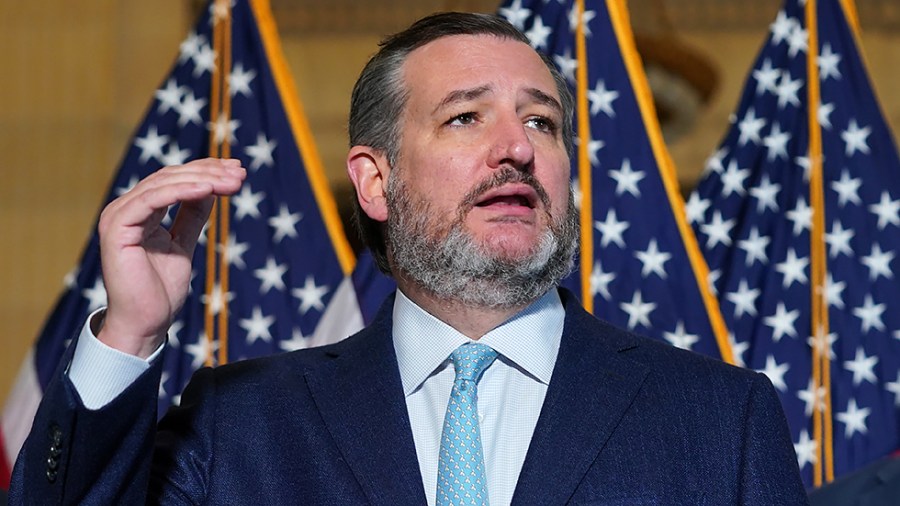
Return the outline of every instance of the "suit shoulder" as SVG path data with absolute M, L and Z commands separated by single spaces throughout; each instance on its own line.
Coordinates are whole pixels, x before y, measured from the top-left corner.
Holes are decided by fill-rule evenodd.
M 645 366 L 656 376 L 680 382 L 684 385 L 696 384 L 702 387 L 711 383 L 721 383 L 746 390 L 752 383 L 765 379 L 763 375 L 755 371 L 731 365 L 726 362 L 673 346 L 655 339 L 622 329 L 585 312 L 579 308 L 573 308 L 571 316 L 567 307 L 568 328 L 573 332 L 581 333 L 591 340 L 591 345 L 604 348 L 622 358 Z
M 214 368 L 213 373 L 218 383 L 239 383 L 248 382 L 253 383 L 266 379 L 275 379 L 287 374 L 293 376 L 304 374 L 307 370 L 319 367 L 330 362 L 352 348 L 361 339 L 365 339 L 361 332 L 335 343 L 302 349 L 234 362 Z

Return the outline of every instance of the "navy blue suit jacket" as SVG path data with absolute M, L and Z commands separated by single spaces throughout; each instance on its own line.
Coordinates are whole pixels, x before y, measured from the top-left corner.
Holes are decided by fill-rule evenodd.
M 868 466 L 843 477 L 810 493 L 810 503 L 814 506 L 896 506 L 900 501 L 900 456 L 887 457 Z
M 155 427 L 159 362 L 110 405 L 98 411 L 85 410 L 68 379 L 62 373 L 48 390 L 14 470 L 11 504 L 292 504 L 425 504 L 423 488 L 392 341 L 391 300 L 370 327 L 338 344 L 198 371 L 175 408 Z M 573 294 L 562 291 L 567 316 L 556 366 L 513 498 L 515 505 L 593 504 L 618 505 L 628 504 L 719 505 L 727 504 L 792 505 L 807 504 L 785 420 L 772 384 L 761 374 L 728 366 L 609 326 L 583 311 Z M 55 467 L 48 465 L 55 452 Z

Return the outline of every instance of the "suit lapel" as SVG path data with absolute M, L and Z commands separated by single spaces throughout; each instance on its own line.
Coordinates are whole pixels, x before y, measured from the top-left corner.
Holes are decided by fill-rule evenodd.
M 605 335 L 598 335 L 596 319 L 582 310 L 573 295 L 562 292 L 566 307 L 566 323 L 557 361 L 541 413 L 513 497 L 512 504 L 563 504 L 570 498 L 591 464 L 599 454 L 639 390 L 648 372 L 647 368 L 619 357 L 619 351 L 635 345 L 623 340 L 611 340 Z
M 336 347 L 338 357 L 323 366 L 307 372 L 306 379 L 313 397 L 325 423 L 350 468 L 373 504 L 404 504 L 425 503 L 425 497 L 392 340 L 391 310 L 393 297 L 384 304 L 375 322 L 364 330 Z

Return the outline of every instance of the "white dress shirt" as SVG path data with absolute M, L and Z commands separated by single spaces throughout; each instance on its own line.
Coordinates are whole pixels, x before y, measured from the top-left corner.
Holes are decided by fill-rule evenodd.
M 510 503 L 548 387 L 560 345 L 564 320 L 564 309 L 556 290 L 551 290 L 531 305 L 478 340 L 497 351 L 500 355 L 484 372 L 478 384 L 478 407 L 490 504 L 496 506 Z M 430 506 L 435 504 L 439 448 L 443 422 L 455 374 L 448 356 L 459 346 L 471 340 L 424 310 L 398 291 L 393 310 L 393 339 L 426 497 Z M 164 345 L 146 360 L 110 348 L 95 338 L 90 326 L 93 313 L 81 331 L 68 375 L 87 409 L 99 409 L 111 402 L 142 374 L 161 351 Z
M 489 499 L 492 506 L 506 505 L 510 503 L 540 413 L 556 360 L 563 330 L 564 310 L 556 290 L 550 290 L 547 294 L 513 317 L 485 335 L 478 341 L 496 350 L 500 355 L 484 372 L 477 386 L 477 399 Z M 393 310 L 393 338 L 426 497 L 430 506 L 435 504 L 440 443 L 443 422 L 455 374 L 449 356 L 459 346 L 471 340 L 424 310 L 398 291 Z

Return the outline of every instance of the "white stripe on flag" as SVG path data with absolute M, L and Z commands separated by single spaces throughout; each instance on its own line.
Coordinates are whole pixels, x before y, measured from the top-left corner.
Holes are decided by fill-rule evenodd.
M 352 278 L 347 275 L 339 286 L 328 305 L 308 343 L 308 347 L 320 346 L 337 342 L 361 330 L 364 326 L 363 320 Z
M 11 470 L 18 453 L 31 429 L 35 413 L 42 397 L 42 393 L 34 366 L 34 351 L 32 347 L 28 353 L 20 369 L 13 388 L 1 415 L 0 424 L 6 455 L 3 456 L 9 464 Z

